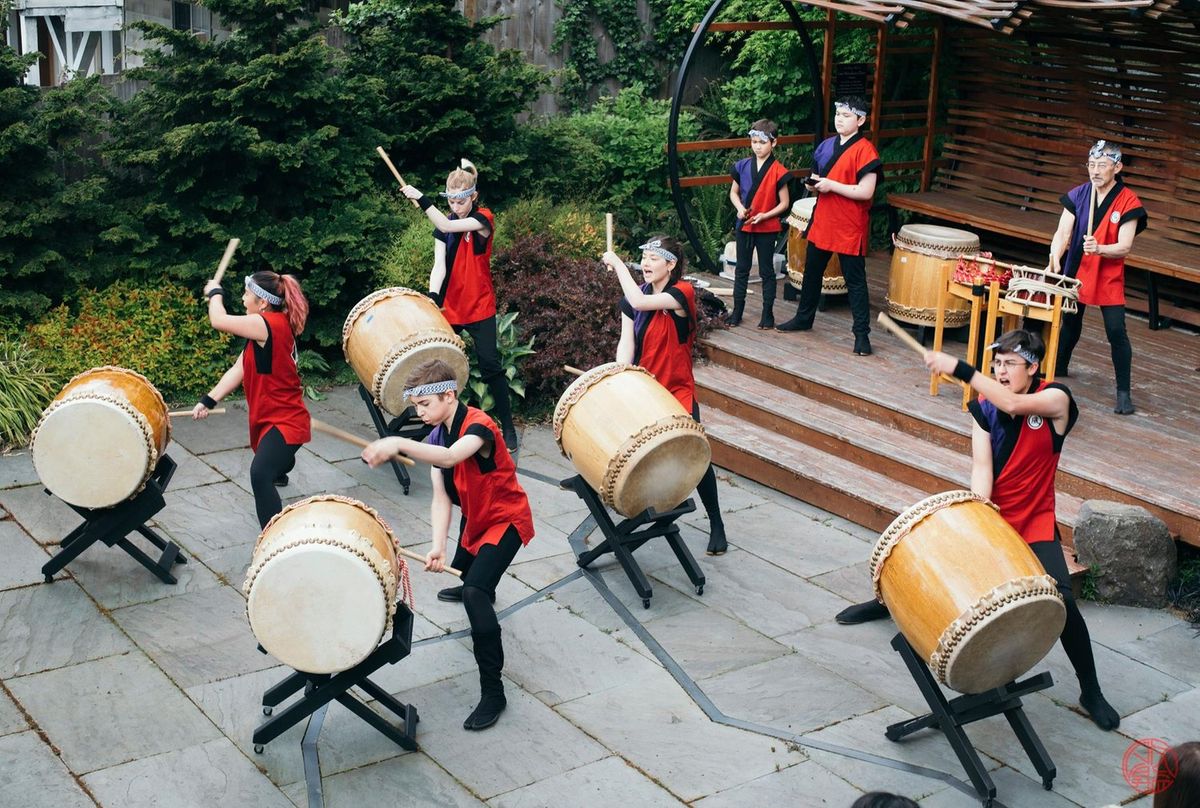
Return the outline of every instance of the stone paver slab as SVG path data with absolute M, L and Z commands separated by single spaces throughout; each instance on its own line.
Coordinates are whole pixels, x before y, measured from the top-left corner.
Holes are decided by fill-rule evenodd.
M 1157 703 L 1164 699 L 1192 689 L 1191 685 L 1100 644 L 1092 643 L 1099 681 L 1106 698 L 1121 716 L 1125 716 Z M 1046 658 L 1033 667 L 1032 672 L 1051 671 L 1055 685 L 1043 693 L 1074 710 L 1081 710 L 1077 706 L 1080 693 L 1079 683 L 1072 666 L 1060 644 L 1056 644 Z
M 708 609 L 699 609 L 648 621 L 645 625 L 664 648 L 697 681 L 732 670 L 768 660 L 789 653 L 788 648 L 725 616 Z
M 625 759 L 686 802 L 732 787 L 804 760 L 803 753 L 791 750 L 781 741 L 713 723 L 667 675 L 660 675 L 651 680 L 611 689 L 558 706 L 560 713 L 611 749 L 618 750 Z
M 295 467 L 288 475 L 290 484 L 281 490 L 281 495 L 288 497 L 305 497 L 317 494 L 332 493 L 355 486 L 356 482 L 352 477 L 326 462 L 304 447 L 296 453 Z M 247 449 L 235 449 L 222 452 L 216 452 L 205 456 L 205 460 L 226 477 L 248 493 L 252 493 L 250 479 L 250 468 L 254 455 Z
M 32 485 L 40 481 L 32 462 L 31 454 L 26 450 L 0 453 L 0 490 L 5 489 Z
M 72 562 L 67 568 L 80 586 L 103 607 L 111 610 L 219 586 L 221 582 L 205 565 L 183 550 L 187 563 L 173 565 L 172 573 L 178 582 L 173 585 L 165 584 L 141 566 L 120 549 L 97 544 Z M 162 553 L 136 533 L 127 538 L 154 559 Z M 164 539 L 171 539 L 160 532 Z
M 1186 622 L 1167 611 L 1143 608 L 1099 604 L 1089 601 L 1079 601 L 1078 605 L 1086 621 L 1092 641 L 1111 647 L 1115 647 L 1181 624 Z
M 172 751 L 212 740 L 220 733 L 187 698 L 142 653 L 134 652 L 12 680 L 7 684 L 40 727 L 52 738 L 70 769 L 79 775 L 151 755 Z
M 244 599 L 230 587 L 221 586 L 184 594 L 150 603 L 133 606 L 113 611 L 113 617 L 163 671 L 183 688 L 271 667 L 277 664 L 272 658 L 259 652 L 246 616 Z
M 755 665 L 745 667 L 705 680 L 702 686 L 704 691 L 726 715 L 797 733 L 806 732 L 881 708 L 887 703 L 881 698 L 827 671 L 801 655 L 793 653 Z
M 457 808 L 477 807 L 484 805 L 424 754 L 406 754 L 391 759 L 323 778 L 323 795 L 325 808 L 364 808 L 375 805 L 443 806 Z M 298 805 L 307 807 L 307 801 L 303 796 Z
M 810 759 L 700 800 L 693 804 L 702 808 L 737 808 L 744 806 L 786 805 L 792 808 L 844 808 L 852 804 L 861 794 L 856 788 Z
M 249 446 L 249 432 L 246 405 L 244 400 L 227 400 L 220 403 L 226 410 L 226 414 L 214 415 L 199 421 L 188 418 L 177 418 L 172 421 L 172 440 L 196 455 L 201 455 Z
M 41 484 L 0 491 L 0 504 L 24 530 L 42 545 L 57 545 L 61 539 L 82 523 L 83 519 L 66 504 L 54 496 L 47 494 Z
M 70 581 L 60 580 L 53 583 L 0 592 L 0 678 L 23 676 L 128 651 L 134 646 L 96 607 L 78 586 Z
M 807 579 L 812 583 L 837 595 L 850 603 L 860 603 L 874 598 L 873 586 L 871 580 L 869 561 L 865 560 Z
M 1157 703 L 1123 719 L 1120 729 L 1120 733 L 1132 739 L 1160 739 L 1172 745 L 1196 740 L 1200 733 L 1200 689 L 1195 689 L 1173 696 L 1170 700 Z
M 371 680 L 389 693 L 398 693 L 478 670 L 472 653 L 463 640 L 445 640 L 416 646 L 409 655 L 395 664 L 385 666 L 371 676 Z M 510 634 L 506 631 L 504 635 L 505 645 L 509 644 Z M 510 653 L 506 659 L 512 659 Z
M 83 779 L 103 806 L 114 808 L 158 808 L 167 804 L 174 808 L 210 808 L 214 806 L 253 806 L 257 808 L 291 808 L 292 804 L 226 737 L 157 756 L 144 758 L 89 774 Z
M 0 521 L 0 556 L 3 560 L 0 570 L 0 590 L 37 584 L 43 581 L 41 567 L 49 561 L 50 555 L 27 533 L 13 520 Z
M 569 803 L 574 808 L 610 808 L 615 805 L 634 806 L 638 808 L 679 808 L 683 803 L 615 755 L 493 798 L 488 804 L 496 808 L 538 808 Z
M 479 696 L 477 675 L 465 674 L 398 695 L 402 701 L 416 704 L 421 716 L 417 739 L 423 751 L 475 794 L 485 799 L 537 782 L 607 756 L 609 752 L 549 708 L 511 683 L 506 684 L 507 709 L 497 724 L 482 734 L 462 730 L 462 722 L 477 703 Z M 512 754 L 502 754 L 497 750 L 513 750 Z
M 403 545 L 419 542 L 427 542 L 430 538 L 428 527 L 431 492 L 428 468 L 419 466 L 408 469 L 411 481 L 410 493 L 405 496 L 391 467 L 383 466 L 373 469 L 358 459 L 352 459 L 333 464 L 335 468 L 354 479 L 358 487 L 364 487 L 372 493 L 362 492 L 358 498 L 377 508 L 376 503 L 384 504 L 393 512 L 405 514 L 407 520 L 425 525 L 425 529 L 410 536 L 397 536 Z
M 997 799 L 1009 808 L 1075 808 L 1079 804 L 1053 791 L 1047 791 L 1043 789 L 1040 779 L 1032 779 L 1006 766 L 989 772 L 997 790 Z M 955 788 L 947 788 L 921 801 L 922 808 L 977 808 L 980 802 L 973 792 L 968 793 Z
M 575 572 L 578 568 L 575 555 L 569 551 L 564 553 L 512 564 L 507 572 L 536 591 L 550 585 Z
M 0 690 L 0 736 L 23 731 L 29 728 L 25 719 L 13 701 L 4 692 Z
M 94 808 L 94 804 L 75 781 L 68 769 L 34 731 L 0 737 L 0 795 L 4 804 L 24 808 Z
M 815 576 L 865 560 L 870 554 L 871 546 L 855 536 L 834 527 L 812 519 L 797 519 L 795 515 L 781 505 L 769 503 L 732 514 L 727 521 L 726 528 L 731 542 L 769 562 L 804 578 Z
M 170 538 L 194 554 L 204 557 L 204 550 L 220 550 L 254 541 L 261 531 L 255 513 L 253 497 L 231 481 L 196 488 L 176 490 L 168 489 L 166 495 L 167 507 L 156 516 L 155 522 L 167 532 Z
M 206 462 L 193 454 L 180 444 L 172 443 L 165 452 L 177 464 L 177 468 L 170 481 L 167 491 L 189 488 L 219 482 L 226 478 Z
M 1181 622 L 1156 632 L 1115 646 L 1115 650 L 1167 674 L 1196 686 L 1200 686 L 1200 644 L 1196 637 L 1196 629 L 1185 623 Z

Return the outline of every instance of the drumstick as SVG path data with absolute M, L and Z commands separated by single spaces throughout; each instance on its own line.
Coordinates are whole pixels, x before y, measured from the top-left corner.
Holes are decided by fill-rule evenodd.
M 419 554 L 402 547 L 396 546 L 397 551 L 402 555 L 416 561 L 425 562 L 425 557 Z M 461 578 L 463 574 L 458 570 L 447 565 L 442 571 L 455 576 Z
M 356 435 L 311 417 L 311 425 L 313 429 L 362 448 L 369 446 L 371 442 Z M 409 466 L 415 466 L 415 461 L 403 455 L 397 455 L 391 458 Z
M 240 239 L 236 238 L 231 238 L 228 242 L 215 274 L 212 279 L 214 283 L 220 284 L 236 250 L 240 244 Z
M 191 416 L 193 412 L 192 410 L 180 410 L 176 411 L 168 411 L 168 417 L 176 417 Z M 209 414 L 223 414 L 226 412 L 226 408 L 222 407 L 209 410 Z
M 563 368 L 565 371 L 576 376 L 581 376 L 586 372 L 582 370 L 569 365 L 564 365 Z
M 614 226 L 612 213 L 605 213 L 606 229 L 606 249 L 609 253 L 613 251 L 613 232 Z
M 381 146 L 377 146 L 376 151 L 384 161 L 401 187 L 403 187 L 407 184 L 394 165 L 386 151 Z M 413 199 L 408 200 L 415 206 L 419 206 L 418 200 Z
M 1094 184 L 1090 185 L 1088 214 L 1087 235 L 1093 235 L 1094 215 L 1096 204 L 1096 188 Z
M 884 312 L 881 311 L 877 319 L 879 324 L 899 338 L 907 345 L 924 357 L 928 351 L 917 340 L 892 319 Z

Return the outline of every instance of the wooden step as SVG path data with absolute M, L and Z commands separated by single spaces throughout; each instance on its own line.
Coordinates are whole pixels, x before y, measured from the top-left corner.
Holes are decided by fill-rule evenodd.
M 934 444 L 849 412 L 837 409 L 721 366 L 709 364 L 696 369 L 697 392 L 704 409 L 701 417 L 707 422 L 708 408 L 717 408 L 727 414 L 764 428 L 771 434 L 783 436 L 836 456 L 928 495 L 946 490 L 970 488 L 970 453 Z M 1082 500 L 1060 492 L 1057 501 L 1057 518 L 1065 545 L 1072 546 L 1073 528 Z

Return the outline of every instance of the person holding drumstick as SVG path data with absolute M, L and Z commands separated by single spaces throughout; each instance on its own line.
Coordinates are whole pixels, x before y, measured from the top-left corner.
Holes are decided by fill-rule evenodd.
M 980 393 L 981 398 L 969 406 L 973 418 L 971 491 L 994 502 L 1002 517 L 1023 537 L 1055 583 L 1065 602 L 1067 617 L 1060 640 L 1076 672 L 1081 687 L 1080 704 L 1100 728 L 1110 731 L 1120 725 L 1120 717 L 1101 693 L 1088 629 L 1074 598 L 1056 523 L 1054 480 L 1063 443 L 1078 418 L 1078 409 L 1069 389 L 1060 383 L 1045 383 L 1038 375 L 1045 348 L 1039 335 L 1020 329 L 1005 333 L 994 345 L 994 379 L 976 371 L 970 364 L 938 351 L 925 352 L 925 365 L 934 372 L 954 375 Z M 888 616 L 887 607 L 873 600 L 844 609 L 836 618 L 841 624 L 855 624 Z
M 454 369 L 440 359 L 422 363 L 407 379 L 405 394 L 424 423 L 435 428 L 424 443 L 396 436 L 376 440 L 362 451 L 362 458 L 374 468 L 400 454 L 431 464 L 432 499 L 431 504 L 432 546 L 425 560 L 425 570 L 437 573 L 445 569 L 445 551 L 451 523 L 452 504 L 459 505 L 462 517 L 457 548 L 451 565 L 462 573 L 462 585 L 438 593 L 441 600 L 462 600 L 471 626 L 474 654 L 479 669 L 481 700 L 463 724 L 464 729 L 478 731 L 494 725 L 507 705 L 501 676 L 504 660 L 500 626 L 493 606 L 497 586 L 518 551 L 534 537 L 534 526 L 528 499 L 516 476 L 516 465 L 494 421 L 481 410 L 459 403 Z
M 1058 376 L 1068 376 L 1071 357 L 1081 334 L 1086 305 L 1098 305 L 1101 310 L 1115 374 L 1116 388 L 1115 413 L 1124 415 L 1136 412 L 1131 397 L 1131 373 L 1132 351 L 1125 324 L 1124 260 L 1132 248 L 1135 236 L 1146 227 L 1148 216 L 1137 195 L 1125 185 L 1120 175 L 1123 165 L 1120 145 L 1100 139 L 1089 151 L 1087 165 L 1089 181 L 1078 186 L 1062 196 L 1063 211 L 1051 245 L 1049 257 L 1051 271 L 1078 278 L 1080 283 L 1078 312 L 1064 315 L 1057 367 Z M 1060 262 L 1066 249 L 1066 265 Z
M 518 451 L 518 440 L 513 421 L 507 376 L 501 363 L 498 346 L 496 313 L 497 309 L 490 267 L 495 227 L 494 213 L 478 204 L 477 169 L 471 162 L 463 159 L 460 167 L 449 173 L 443 194 L 451 211 L 449 218 L 435 207 L 432 201 L 411 185 L 403 185 L 402 192 L 422 209 L 434 225 L 434 262 L 429 282 L 430 296 L 438 303 L 451 326 L 459 333 L 465 331 L 470 334 L 482 377 L 492 396 L 495 414 L 501 425 L 504 439 L 510 452 Z
M 251 484 L 260 526 L 264 527 L 283 507 L 276 487 L 288 485 L 287 475 L 294 466 L 296 453 L 311 437 L 310 417 L 303 400 L 303 393 L 296 363 L 297 351 L 295 339 L 304 329 L 309 307 L 298 280 L 292 275 L 261 271 L 245 277 L 242 300 L 246 315 L 227 314 L 219 280 L 213 279 L 205 285 L 210 323 L 218 330 L 245 339 L 246 344 L 241 356 L 192 410 L 193 419 L 204 419 L 218 402 L 240 386 L 244 387 L 249 415 L 250 443 L 254 456 L 250 470 Z
M 696 332 L 696 295 L 693 285 L 681 279 L 687 265 L 682 246 L 676 239 L 659 235 L 640 246 L 642 253 L 641 271 L 645 283 L 639 286 L 625 263 L 611 249 L 602 256 L 603 263 L 616 272 L 624 294 L 621 304 L 621 331 L 616 354 L 616 362 L 637 364 L 649 371 L 682 405 L 696 421 L 700 420 L 692 367 L 692 350 Z M 711 462 L 697 488 L 709 520 L 710 536 L 707 551 L 708 555 L 723 555 L 728 549 L 719 503 L 715 472 Z

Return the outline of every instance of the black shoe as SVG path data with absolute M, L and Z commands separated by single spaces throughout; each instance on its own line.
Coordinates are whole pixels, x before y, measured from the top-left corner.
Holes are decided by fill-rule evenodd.
M 445 602 L 462 602 L 462 596 L 463 588 L 460 584 L 459 586 L 451 587 L 440 590 L 437 594 L 437 600 Z M 490 597 L 492 604 L 495 604 L 495 595 L 493 592 Z
M 280 488 L 289 486 L 289 479 L 287 474 L 284 474 L 274 480 L 274 486 Z
M 776 327 L 773 317 L 762 317 L 757 327 L 760 330 L 770 330 Z
M 867 356 L 872 355 L 873 351 L 868 336 L 864 335 L 856 335 L 854 344 L 853 353 L 858 356 Z
M 1083 707 L 1095 724 L 1105 731 L 1111 731 L 1120 726 L 1120 717 L 1116 710 L 1109 704 L 1098 688 L 1093 689 L 1089 688 L 1081 692 L 1079 703 Z
M 706 555 L 715 556 L 723 555 L 727 552 L 728 546 L 723 523 L 719 522 L 715 523 L 710 523 L 710 536 L 706 551 Z
M 1113 412 L 1117 414 L 1125 415 L 1132 414 L 1136 411 L 1131 397 L 1131 392 L 1118 390 L 1116 393 L 1116 403 Z
M 838 613 L 835 617 L 836 622 L 843 625 L 852 625 L 879 620 L 889 617 L 890 613 L 885 605 L 875 600 L 853 605 Z
M 792 318 L 777 326 L 776 330 L 783 332 L 794 332 L 811 330 L 812 326 L 812 321 L 804 322 L 797 317 Z
M 742 320 L 741 314 L 731 314 L 726 316 L 725 321 L 726 326 L 731 327 L 735 327 L 739 326 Z
M 498 695 L 484 695 L 476 707 L 463 723 L 463 729 L 471 731 L 479 731 L 490 727 L 497 723 L 499 717 L 506 708 L 506 698 L 502 693 Z

